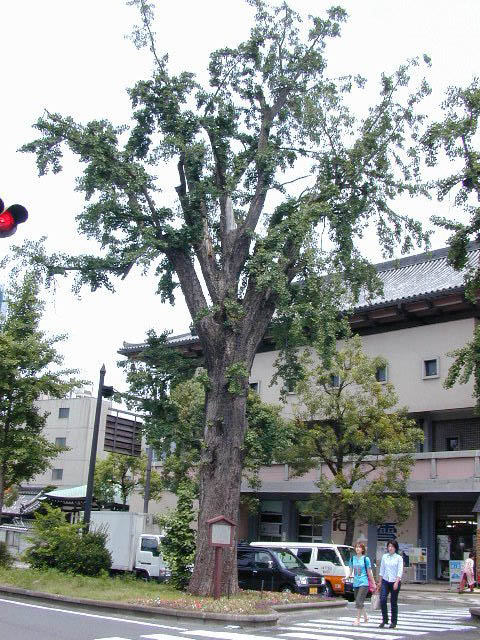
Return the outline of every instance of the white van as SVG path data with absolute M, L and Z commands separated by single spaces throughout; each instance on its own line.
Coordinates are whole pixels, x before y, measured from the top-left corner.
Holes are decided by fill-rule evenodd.
M 325 576 L 326 584 L 325 595 L 348 595 L 345 590 L 349 591 L 351 585 L 345 583 L 343 580 L 349 573 L 349 561 L 354 553 L 354 548 L 350 546 L 327 543 L 279 542 L 267 542 L 252 542 L 250 546 L 260 546 L 273 548 L 278 547 L 288 548 L 311 570 L 315 570 Z

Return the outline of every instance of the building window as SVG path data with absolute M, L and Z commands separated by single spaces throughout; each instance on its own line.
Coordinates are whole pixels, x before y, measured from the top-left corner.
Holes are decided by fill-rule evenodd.
M 378 367 L 375 374 L 375 377 L 378 383 L 386 383 L 388 380 L 388 372 L 387 365 L 383 365 L 385 366 Z
M 430 378 L 439 378 L 439 358 L 431 358 L 423 361 L 423 379 Z
M 457 436 L 453 437 L 447 437 L 446 440 L 446 451 L 459 451 L 460 449 L 460 438 Z
M 249 384 L 249 388 L 253 391 L 258 394 L 259 393 L 259 389 L 260 383 L 258 382 L 250 382 Z
M 282 526 L 283 520 L 282 501 L 276 501 L 262 500 L 260 503 L 259 528 L 259 541 L 276 541 L 280 542 L 282 539 Z
M 60 407 L 59 410 L 58 414 L 58 418 L 68 418 L 69 416 L 69 410 L 71 410 L 67 407 Z
M 322 540 L 323 517 L 322 519 L 315 515 L 298 513 L 298 524 L 297 537 L 299 542 L 321 542 Z
M 63 478 L 63 469 L 52 469 L 52 480 L 62 480 Z
M 55 445 L 59 447 L 66 448 L 66 437 L 56 437 L 55 440 Z

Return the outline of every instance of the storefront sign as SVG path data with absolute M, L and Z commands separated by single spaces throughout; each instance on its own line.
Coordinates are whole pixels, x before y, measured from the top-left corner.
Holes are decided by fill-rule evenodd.
M 450 558 L 450 542 L 451 544 L 450 536 L 442 534 L 443 535 L 437 535 L 437 546 L 438 560 L 443 561 L 448 561 Z
M 449 579 L 450 583 L 460 583 L 462 571 L 463 571 L 464 562 L 460 560 L 449 560 Z
M 334 531 L 346 532 L 347 525 L 347 521 L 345 519 L 339 518 L 337 514 L 333 514 L 332 525 L 333 532 Z
M 377 531 L 377 539 L 380 541 L 387 541 L 397 537 L 397 528 L 395 523 L 385 523 L 378 526 Z

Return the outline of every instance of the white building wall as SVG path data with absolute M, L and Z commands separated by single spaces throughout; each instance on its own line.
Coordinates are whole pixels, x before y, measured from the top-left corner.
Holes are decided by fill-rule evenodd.
M 72 487 L 87 484 L 88 471 L 95 414 L 96 398 L 90 397 L 69 398 L 40 400 L 36 403 L 42 413 L 49 413 L 43 434 L 49 441 L 53 442 L 62 437 L 66 438 L 66 445 L 70 450 L 61 453 L 51 462 L 51 469 L 34 477 L 28 484 L 43 486 L 51 484 L 61 487 Z M 106 454 L 103 450 L 107 410 L 112 406 L 110 402 L 104 400 L 102 404 L 97 453 L 97 458 L 104 458 Z M 52 478 L 52 469 L 63 469 L 63 476 L 61 480 Z M 69 415 L 65 418 L 59 418 L 59 409 L 69 409 Z
M 370 356 L 382 356 L 387 360 L 389 381 L 394 385 L 401 406 L 406 406 L 410 412 L 432 411 L 438 409 L 452 409 L 474 407 L 473 394 L 473 380 L 464 385 L 456 385 L 448 391 L 443 386 L 452 358 L 448 354 L 466 344 L 472 337 L 474 326 L 474 319 L 465 319 L 362 336 L 363 350 Z M 269 403 L 279 403 L 279 384 L 270 386 L 278 351 L 258 353 L 255 357 L 249 381 L 259 383 L 259 392 L 262 400 Z M 423 360 L 439 357 L 439 377 L 428 379 L 422 378 Z M 292 414 L 292 407 L 296 402 L 296 394 L 290 394 L 284 412 L 288 416 Z

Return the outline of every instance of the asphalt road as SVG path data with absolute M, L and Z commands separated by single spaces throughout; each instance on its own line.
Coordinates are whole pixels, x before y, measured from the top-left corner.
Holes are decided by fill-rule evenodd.
M 191 623 L 180 625 L 142 620 L 133 616 L 109 615 L 87 610 L 38 604 L 18 598 L 0 598 L 0 640 L 177 640 L 181 638 L 188 640 L 381 640 L 412 640 L 417 637 L 426 640 L 467 640 L 480 638 L 480 627 L 472 623 L 468 611 L 469 606 L 480 606 L 480 596 L 416 593 L 401 595 L 400 601 L 399 624 L 395 630 L 379 629 L 380 613 L 371 611 L 369 624 L 354 628 L 351 623 L 355 614 L 353 604 L 344 609 L 323 610 L 317 613 L 299 614 L 285 616 L 277 628 L 252 630 L 239 628 L 234 625 L 213 626 Z

